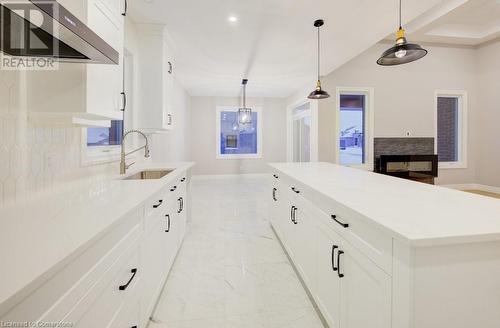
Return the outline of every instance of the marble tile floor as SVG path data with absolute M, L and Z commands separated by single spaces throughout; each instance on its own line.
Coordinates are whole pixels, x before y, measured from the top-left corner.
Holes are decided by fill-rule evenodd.
M 189 223 L 184 243 L 175 262 L 148 328 L 277 328 L 281 327 L 294 328 L 324 328 L 322 323 L 266 218 L 267 203 L 265 198 L 269 193 L 266 181 L 261 178 L 252 177 L 224 178 L 201 180 L 194 180 L 192 184 L 192 219 Z

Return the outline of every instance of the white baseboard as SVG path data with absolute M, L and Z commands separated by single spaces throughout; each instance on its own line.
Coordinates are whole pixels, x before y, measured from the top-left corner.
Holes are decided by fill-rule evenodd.
M 500 194 L 500 187 L 490 186 L 479 184 L 472 183 L 470 184 L 460 184 L 442 185 L 440 186 L 447 188 L 459 190 L 478 190 Z
M 254 174 L 231 174 L 209 175 L 193 175 L 191 179 L 195 181 L 217 180 L 226 179 L 260 179 L 265 178 L 269 175 L 264 173 L 260 174 L 261 173 L 258 173 Z

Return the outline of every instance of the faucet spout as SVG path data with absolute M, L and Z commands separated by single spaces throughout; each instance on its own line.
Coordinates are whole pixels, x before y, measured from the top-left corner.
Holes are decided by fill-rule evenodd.
M 122 140 L 121 149 L 120 173 L 121 174 L 125 174 L 127 169 L 133 164 L 133 163 L 129 165 L 126 164 L 126 156 L 141 150 L 144 149 L 145 153 L 144 154 L 145 159 L 150 157 L 149 141 L 147 135 L 142 132 L 138 130 L 131 130 L 127 132 L 123 136 Z M 125 141 L 127 136 L 132 133 L 136 133 L 141 135 L 144 137 L 145 141 L 145 145 L 136 149 L 133 150 L 126 153 L 125 150 Z

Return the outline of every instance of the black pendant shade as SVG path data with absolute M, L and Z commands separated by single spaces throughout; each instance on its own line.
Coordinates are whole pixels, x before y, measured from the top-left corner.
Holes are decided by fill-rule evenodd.
M 317 52 L 318 58 L 318 73 L 316 89 L 309 94 L 308 98 L 316 100 L 328 98 L 331 96 L 326 91 L 322 90 L 320 78 L 320 27 L 324 25 L 324 21 L 320 19 L 319 19 L 314 22 L 314 26 L 317 28 L 318 32 L 318 42 L 317 46 L 318 46 Z
M 381 57 L 377 60 L 377 64 L 384 66 L 391 66 L 409 63 L 417 60 L 427 55 L 427 50 L 423 49 L 420 45 L 416 44 L 407 43 L 404 37 L 404 41 L 392 47 L 384 52 Z
M 377 60 L 377 64 L 384 66 L 391 66 L 409 63 L 417 60 L 427 55 L 427 50 L 423 49 L 420 45 L 416 44 L 408 43 L 405 35 L 405 31 L 402 27 L 401 18 L 402 5 L 400 0 L 399 15 L 399 20 L 400 26 L 397 32 L 396 37 L 396 42 L 394 46 L 384 52 L 381 57 Z

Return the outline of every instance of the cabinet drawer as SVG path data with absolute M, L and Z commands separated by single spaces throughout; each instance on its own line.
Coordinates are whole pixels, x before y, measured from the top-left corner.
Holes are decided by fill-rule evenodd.
M 392 275 L 392 238 L 387 234 L 363 219 L 357 216 L 357 214 L 331 200 L 321 203 L 317 198 L 315 199 L 321 207 L 298 195 L 295 199 L 300 199 L 303 205 L 312 216 L 316 217 L 324 223 L 375 263 L 387 273 Z
M 88 292 L 64 319 L 63 321 L 75 323 L 76 327 L 108 327 L 116 320 L 119 313 L 125 302 L 129 300 L 138 299 L 136 293 L 136 289 L 140 282 L 140 276 L 143 272 L 139 266 L 139 250 L 137 239 L 116 261 L 103 276 Z
M 138 209 L 130 214 L 117 226 L 110 232 L 90 246 L 63 268 L 51 277 L 41 286 L 22 301 L 1 318 L 2 321 L 35 321 L 39 320 L 50 321 L 61 320 L 88 292 L 105 273 L 116 260 L 140 235 L 140 225 L 141 213 Z

